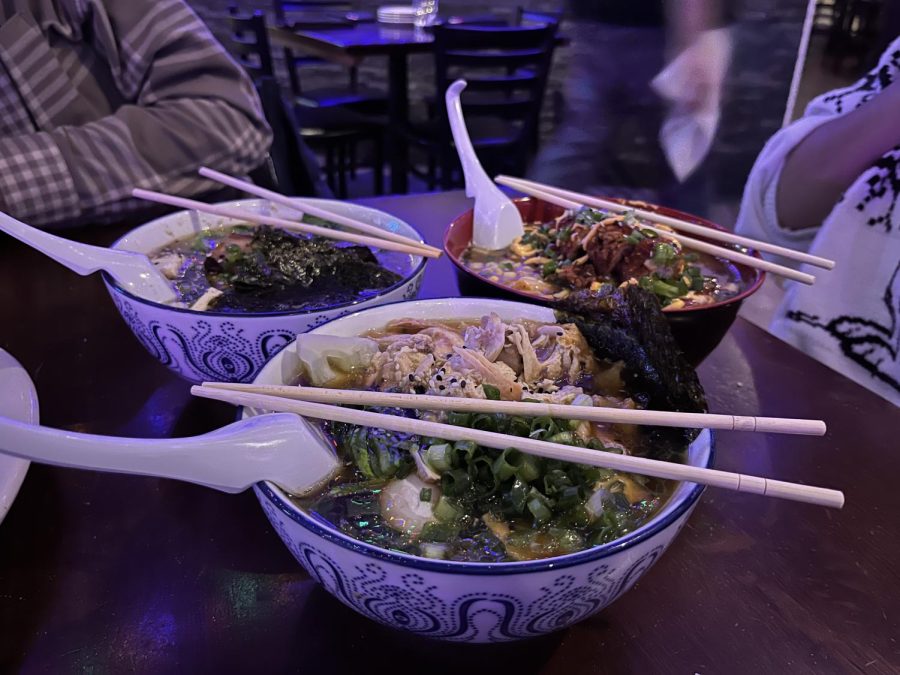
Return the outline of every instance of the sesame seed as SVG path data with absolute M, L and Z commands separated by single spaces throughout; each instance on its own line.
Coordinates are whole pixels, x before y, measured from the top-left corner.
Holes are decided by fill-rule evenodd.
M 438 374 L 435 379 L 438 381 L 442 381 L 443 379 L 442 375 Z
M 445 385 L 439 385 L 439 390 L 443 390 L 442 391 L 446 389 Z
M 414 374 L 410 373 L 408 376 L 408 378 L 410 382 L 414 381 L 415 377 Z
M 463 388 L 467 387 L 466 386 L 466 382 L 467 381 L 463 380 L 460 382 L 460 386 Z

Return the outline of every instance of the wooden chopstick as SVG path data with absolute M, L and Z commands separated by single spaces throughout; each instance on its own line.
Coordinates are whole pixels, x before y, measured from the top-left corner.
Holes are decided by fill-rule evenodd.
M 202 176 L 242 191 L 317 217 L 348 227 L 369 235 L 422 249 L 434 254 L 427 257 L 438 257 L 442 254 L 442 250 L 399 234 L 385 230 L 364 222 L 338 214 L 302 199 L 289 197 L 237 178 L 203 166 L 199 171 Z
M 782 257 L 829 270 L 835 268 L 835 261 L 762 241 L 707 227 L 654 212 L 552 186 L 520 178 L 502 175 L 494 179 L 499 183 L 507 185 L 506 181 L 514 181 L 523 185 L 527 185 L 585 205 L 617 212 L 633 211 L 636 215 L 646 220 L 666 225 L 674 229 L 702 236 L 706 238 L 751 248 L 758 251 L 776 254 Z
M 844 494 L 836 490 L 793 483 L 646 458 L 581 448 L 492 432 L 336 406 L 203 386 L 193 386 L 190 391 L 193 395 L 264 410 L 294 413 L 311 418 L 359 425 L 453 441 L 472 441 L 482 446 L 502 450 L 513 446 L 523 452 L 547 458 L 596 466 L 666 479 L 692 482 L 737 491 L 838 508 L 844 505 Z
M 727 248 L 714 245 L 642 223 L 639 229 L 648 229 L 663 237 L 678 242 L 685 248 L 702 252 L 774 274 L 809 285 L 815 284 L 815 276 L 780 265 Z M 582 204 L 508 177 L 498 177 L 497 182 L 529 195 L 571 210 L 576 210 L 582 208 Z
M 268 395 L 327 404 L 385 406 L 413 409 L 505 414 L 537 417 L 541 416 L 615 424 L 633 424 L 651 426 L 705 428 L 721 430 L 792 434 L 822 436 L 826 431 L 826 424 L 820 420 L 742 416 L 719 414 L 607 408 L 534 402 L 509 401 L 371 391 L 349 390 L 302 386 L 267 385 L 215 382 L 203 382 L 204 387 Z
M 157 192 L 134 188 L 132 195 L 137 198 L 178 207 L 212 214 L 243 221 L 270 225 L 286 229 L 324 237 L 340 241 L 346 241 L 377 248 L 433 258 L 438 255 L 413 246 L 367 236 L 317 226 L 260 214 L 244 209 L 210 204 Z

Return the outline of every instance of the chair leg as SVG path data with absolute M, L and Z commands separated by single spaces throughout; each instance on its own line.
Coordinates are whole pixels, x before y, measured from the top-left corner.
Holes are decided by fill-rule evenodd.
M 326 181 L 330 190 L 334 193 L 336 191 L 335 180 L 335 147 L 330 143 L 326 145 L 325 152 L 325 167 Z
M 347 183 L 347 144 L 342 142 L 338 146 L 337 154 L 338 158 L 337 167 L 338 172 L 337 176 L 338 182 L 338 196 L 342 199 L 346 199 L 348 194 Z
M 434 152 L 427 152 L 427 186 L 429 191 L 433 191 L 436 189 L 437 175 L 437 161 Z
M 354 141 L 349 142 L 349 169 L 351 178 L 355 180 L 357 176 L 357 150 L 358 144 Z
M 384 194 L 384 138 L 382 133 L 376 133 L 373 139 L 374 150 L 373 163 L 373 171 L 374 191 L 376 195 L 380 196 Z

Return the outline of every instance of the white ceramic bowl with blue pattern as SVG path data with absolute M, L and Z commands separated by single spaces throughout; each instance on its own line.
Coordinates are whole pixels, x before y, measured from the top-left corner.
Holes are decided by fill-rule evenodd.
M 537 561 L 502 563 L 470 563 L 433 560 L 390 551 L 357 541 L 298 508 L 281 489 L 270 483 L 259 483 L 254 489 L 273 527 L 306 571 L 336 598 L 363 615 L 394 628 L 433 638 L 466 642 L 499 642 L 528 638 L 559 630 L 597 613 L 627 591 L 658 560 L 684 526 L 704 488 L 692 483 L 681 483 L 659 513 L 645 525 L 614 542 L 574 554 Z M 551 322 L 555 317 L 549 308 L 514 302 L 472 298 L 457 298 L 414 301 L 382 306 L 346 316 L 310 331 L 325 335 L 355 336 L 396 318 L 475 319 L 494 310 L 505 320 L 520 318 Z M 264 367 L 254 382 L 268 384 L 293 384 L 298 367 L 292 350 L 285 350 Z M 689 448 L 688 462 L 705 468 L 711 464 L 713 452 L 711 433 L 704 430 Z M 314 427 L 310 426 L 310 443 L 317 443 Z M 255 412 L 244 409 L 244 418 Z
M 121 287 L 108 275 L 103 274 L 105 284 L 119 312 L 143 346 L 160 362 L 191 382 L 214 381 L 251 382 L 264 364 L 300 333 L 357 310 L 416 297 L 424 274 L 425 258 L 389 252 L 391 268 L 402 277 L 398 283 L 364 299 L 313 311 L 296 311 L 261 313 L 201 312 L 160 304 L 134 295 Z M 234 220 L 192 211 L 180 211 L 139 226 L 113 244 L 113 248 L 149 254 L 174 241 L 210 229 L 218 229 L 235 225 Z M 385 212 L 355 204 L 326 200 L 308 200 L 335 212 L 420 241 L 422 236 L 410 225 Z M 265 200 L 247 199 L 222 204 L 263 213 L 290 217 L 292 212 Z M 380 260 L 383 252 L 375 251 Z

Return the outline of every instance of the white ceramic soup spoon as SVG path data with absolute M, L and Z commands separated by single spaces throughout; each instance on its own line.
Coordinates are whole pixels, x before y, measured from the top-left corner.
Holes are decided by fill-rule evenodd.
M 271 481 L 291 494 L 304 495 L 321 487 L 335 475 L 340 465 L 330 445 L 314 436 L 299 416 L 289 413 L 273 413 L 249 418 L 200 436 L 174 439 L 140 439 L 83 434 L 33 425 L 0 416 L 0 452 L 50 465 L 169 478 L 190 482 L 230 493 L 241 492 L 261 480 Z
M 466 195 L 475 199 L 472 242 L 475 247 L 491 250 L 504 249 L 524 233 L 522 218 L 516 206 L 494 183 L 487 175 L 476 155 L 465 124 L 459 95 L 468 86 L 464 80 L 457 80 L 448 87 L 445 97 L 448 117 L 454 141 L 464 174 Z
M 135 295 L 153 301 L 166 304 L 174 302 L 177 297 L 173 286 L 146 256 L 136 252 L 115 250 L 72 241 L 43 231 L 21 222 L 0 211 L 0 230 L 41 252 L 82 276 L 101 270 L 110 274 L 118 284 Z

